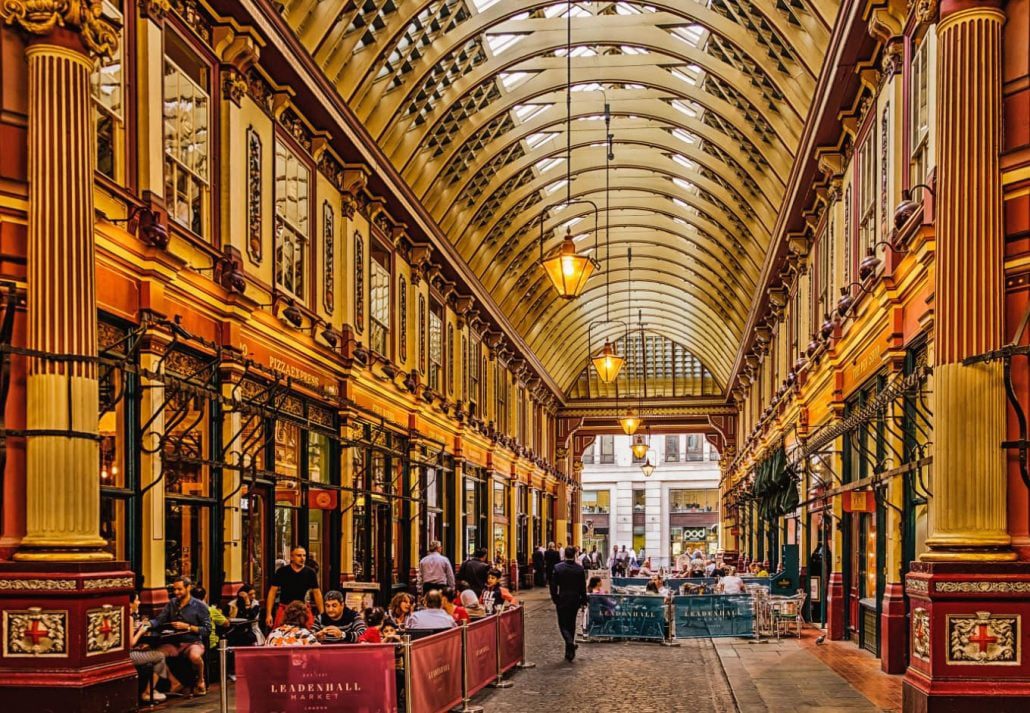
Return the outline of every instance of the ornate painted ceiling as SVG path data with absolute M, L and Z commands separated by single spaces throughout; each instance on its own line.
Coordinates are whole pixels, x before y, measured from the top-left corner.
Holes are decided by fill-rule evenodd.
M 641 311 L 649 332 L 673 341 L 700 359 L 719 385 L 725 385 L 737 353 L 838 6 L 836 0 L 677 0 L 669 2 L 578 2 L 571 5 L 571 165 L 566 165 L 567 2 L 496 0 L 284 0 L 284 15 L 304 44 L 558 383 L 573 392 L 587 359 L 589 323 Z M 600 209 L 598 257 L 606 273 L 593 277 L 580 299 L 559 300 L 536 263 L 541 215 L 547 250 L 557 245 L 569 226 L 581 251 L 595 247 L 594 210 L 585 203 L 566 204 L 566 196 L 594 201 Z M 590 347 L 597 351 L 605 336 L 617 337 L 623 325 L 595 325 Z M 607 132 L 614 136 L 606 194 Z M 610 106 L 610 129 L 606 130 L 605 105 Z

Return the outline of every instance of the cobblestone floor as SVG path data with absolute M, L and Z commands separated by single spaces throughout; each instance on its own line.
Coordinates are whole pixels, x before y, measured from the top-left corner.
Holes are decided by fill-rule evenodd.
M 487 713 L 548 713 L 547 708 L 564 713 L 823 713 L 858 713 L 900 710 L 900 678 L 879 673 L 876 661 L 846 642 L 838 642 L 816 649 L 813 642 L 816 632 L 806 631 L 804 640 L 791 639 L 754 643 L 742 639 L 688 640 L 675 647 L 633 642 L 581 644 L 574 663 L 566 662 L 553 608 L 543 589 L 521 594 L 527 609 L 527 655 L 536 668 L 514 671 L 510 676 L 512 687 L 505 689 L 487 689 L 472 700 Z M 193 713 L 215 713 L 219 710 L 216 685 L 207 696 L 158 706 Z M 850 663 L 842 669 L 837 658 Z

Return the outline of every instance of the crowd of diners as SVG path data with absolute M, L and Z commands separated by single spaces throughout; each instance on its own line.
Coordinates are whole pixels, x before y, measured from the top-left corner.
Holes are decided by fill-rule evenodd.
M 264 605 L 251 584 L 241 584 L 234 598 L 222 607 L 210 605 L 203 587 L 192 586 L 188 577 L 176 576 L 169 582 L 169 601 L 155 617 L 148 619 L 140 615 L 138 595 L 131 596 L 133 623 L 130 657 L 142 676 L 149 677 L 141 698 L 147 703 L 165 701 L 169 695 L 204 695 L 206 654 L 216 648 L 221 637 L 233 648 L 255 646 L 281 647 L 400 642 L 402 634 L 425 635 L 477 620 L 518 604 L 518 600 L 502 583 L 504 574 L 487 561 L 487 550 L 476 550 L 457 572 L 440 551 L 440 543 L 432 542 L 426 557 L 420 563 L 416 596 L 405 591 L 395 594 L 387 607 L 368 607 L 359 612 L 347 607 L 342 591 L 321 592 L 316 572 L 307 564 L 307 553 L 301 546 L 293 549 L 289 562 L 276 569 Z M 235 680 L 231 656 L 228 677 Z

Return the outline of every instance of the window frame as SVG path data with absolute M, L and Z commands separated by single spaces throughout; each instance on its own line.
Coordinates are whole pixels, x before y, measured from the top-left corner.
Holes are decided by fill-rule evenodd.
M 308 306 L 312 282 L 311 247 L 312 243 L 311 230 L 316 221 L 313 212 L 315 205 L 316 170 L 309 157 L 288 135 L 277 129 L 275 133 L 273 145 L 273 173 L 272 188 L 273 210 L 273 283 L 275 288 L 294 298 L 302 305 Z M 292 224 L 279 214 L 278 176 L 279 148 L 281 145 L 307 173 L 307 234 L 303 234 L 299 227 Z M 285 229 L 297 238 L 301 246 L 301 268 L 299 273 L 304 281 L 299 291 L 292 290 L 279 281 L 279 251 L 281 240 L 279 226 L 281 220 Z
M 369 277 L 369 346 L 374 352 L 387 359 L 391 358 L 392 308 L 392 288 L 393 276 L 389 265 L 390 259 L 390 253 L 381 251 L 373 243 L 369 263 L 370 268 Z M 385 290 L 385 301 L 381 300 L 377 302 L 376 293 Z M 379 304 L 385 316 L 385 323 L 377 314 L 377 304 Z M 380 282 L 377 286 L 377 277 Z M 377 345 L 377 340 L 382 343 Z
M 444 332 L 445 313 L 441 304 L 431 300 L 428 311 L 428 343 L 427 347 L 428 365 L 428 372 L 427 377 L 430 390 L 436 393 L 443 393 L 442 386 L 445 376 L 443 372 L 445 355 Z M 434 319 L 439 328 L 434 329 Z
M 130 134 L 129 121 L 135 117 L 133 111 L 135 95 L 130 89 L 135 87 L 135 74 L 133 65 L 125 60 L 132 55 L 135 43 L 133 22 L 125 23 L 124 0 L 102 0 L 102 17 L 115 25 L 118 32 L 118 44 L 115 57 L 101 57 L 90 76 L 90 102 L 92 106 L 96 139 L 94 150 L 95 174 L 103 181 L 110 181 L 119 186 L 135 186 L 133 166 L 128 166 L 134 154 L 127 139 Z M 105 106 L 96 92 L 102 85 L 98 78 L 103 69 L 113 65 L 119 65 L 118 73 L 121 111 L 117 113 Z M 112 121 L 112 135 L 111 139 L 113 168 L 110 174 L 100 170 L 100 123 L 104 115 Z

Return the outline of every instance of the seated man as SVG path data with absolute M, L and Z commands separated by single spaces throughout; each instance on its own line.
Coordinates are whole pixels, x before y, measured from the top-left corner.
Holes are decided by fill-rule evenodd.
M 151 629 L 160 632 L 167 629 L 169 634 L 174 635 L 174 640 L 159 646 L 157 650 L 165 654 L 166 658 L 182 657 L 189 661 L 195 675 L 194 693 L 203 696 L 206 692 L 204 677 L 204 646 L 211 632 L 210 614 L 207 605 L 190 594 L 189 580 L 181 575 L 172 580 L 172 598 L 156 618 L 151 620 Z
M 312 630 L 319 642 L 328 644 L 335 643 L 356 643 L 364 632 L 366 628 L 366 623 L 357 613 L 345 606 L 343 593 L 334 590 L 327 593 L 324 598 L 325 611 L 314 619 Z
M 408 618 L 407 629 L 443 629 L 456 627 L 456 623 L 452 616 L 442 609 L 442 593 L 438 590 L 431 590 L 425 597 L 425 608 L 415 612 Z

